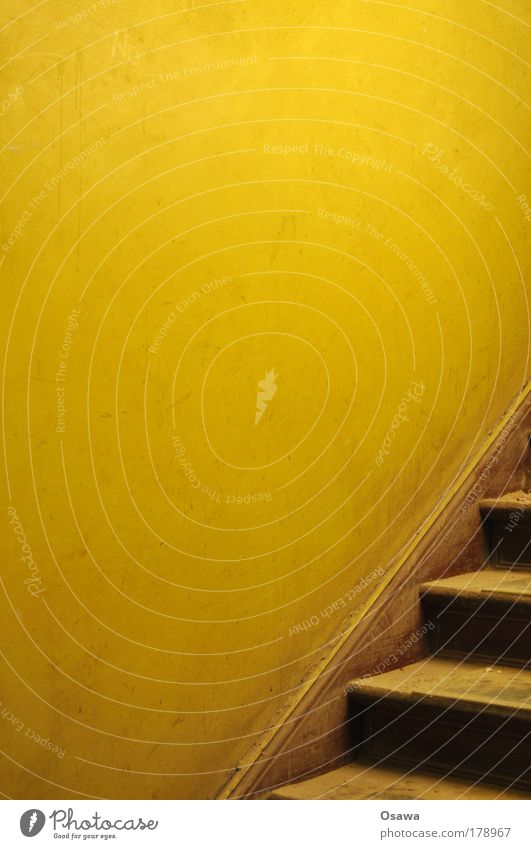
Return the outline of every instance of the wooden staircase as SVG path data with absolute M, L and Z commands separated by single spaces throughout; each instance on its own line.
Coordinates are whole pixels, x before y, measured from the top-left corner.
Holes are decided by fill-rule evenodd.
M 488 544 L 489 561 L 479 569 L 421 585 L 420 600 L 430 653 L 418 662 L 350 682 L 345 697 L 349 699 L 352 761 L 336 769 L 280 788 L 269 796 L 274 799 L 519 799 L 531 796 L 531 497 L 522 491 L 482 501 L 479 507 Z

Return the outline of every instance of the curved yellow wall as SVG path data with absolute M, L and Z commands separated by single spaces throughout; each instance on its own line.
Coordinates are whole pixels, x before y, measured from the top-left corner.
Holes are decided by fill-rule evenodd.
M 419 526 L 527 379 L 529 331 L 524 241 L 531 219 L 526 142 L 527 116 L 525 74 L 530 53 L 522 2 L 316 2 L 261 0 L 213 2 L 51 0 L 43 4 L 12 0 L 2 9 L 2 245 L 0 255 L 4 305 L 6 500 L 2 528 L 1 792 L 10 797 L 211 797 L 275 716 Z

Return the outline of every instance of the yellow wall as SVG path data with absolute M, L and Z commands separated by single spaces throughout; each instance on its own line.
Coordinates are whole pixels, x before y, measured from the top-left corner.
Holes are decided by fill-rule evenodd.
M 523 0 L 322 3 L 298 0 L 235 0 L 229 2 L 10 0 L 2 5 L 2 283 L 5 319 L 5 393 L 6 507 L 2 524 L 1 792 L 11 797 L 210 797 L 286 703 L 350 614 L 375 586 L 374 569 L 384 573 L 526 380 L 529 342 L 524 247 L 531 191 L 526 181 L 526 61 L 530 54 Z M 277 389 L 255 425 L 258 381 Z

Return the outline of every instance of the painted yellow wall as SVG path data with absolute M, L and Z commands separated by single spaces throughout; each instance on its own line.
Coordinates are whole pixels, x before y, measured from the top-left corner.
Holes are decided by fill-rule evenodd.
M 297 686 L 427 516 L 527 379 L 529 334 L 524 241 L 531 219 L 527 156 L 526 60 L 530 59 L 523 0 L 323 3 L 298 0 L 235 0 L 229 2 L 10 0 L 2 5 L 1 216 L 6 484 L 2 529 L 1 793 L 15 797 L 211 797 L 296 691 Z M 257 391 L 268 399 L 256 420 Z

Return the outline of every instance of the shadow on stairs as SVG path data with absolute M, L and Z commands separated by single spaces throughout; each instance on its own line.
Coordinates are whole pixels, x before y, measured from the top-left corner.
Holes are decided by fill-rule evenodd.
M 430 655 L 418 662 L 378 675 L 351 681 L 344 696 L 349 699 L 353 762 L 309 779 L 281 787 L 268 796 L 273 799 L 519 799 L 531 797 L 531 519 L 531 498 L 527 493 L 517 492 L 482 501 L 479 507 L 488 543 L 489 561 L 478 570 L 421 585 L 420 598 L 426 631 L 430 636 Z

